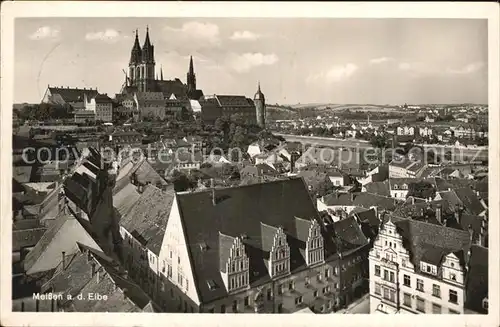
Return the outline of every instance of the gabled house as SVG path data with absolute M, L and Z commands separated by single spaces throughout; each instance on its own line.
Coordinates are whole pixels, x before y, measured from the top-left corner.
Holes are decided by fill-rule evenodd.
M 166 265 L 166 275 L 176 287 L 172 297 L 172 305 L 179 305 L 188 312 L 228 313 L 247 312 L 294 312 L 309 306 L 314 312 L 329 312 L 339 307 L 342 299 L 349 299 L 351 285 L 362 278 L 360 248 L 366 248 L 366 240 L 357 226 L 359 233 L 343 233 L 341 228 L 320 219 L 303 181 L 299 178 L 237 187 L 176 194 L 166 228 L 159 259 L 161 263 Z M 345 289 L 341 292 L 342 287 L 341 280 L 342 273 L 349 274 L 343 281 Z M 333 233 L 339 233 L 339 242 L 334 242 Z M 344 259 L 339 261 L 338 251 L 345 253 Z

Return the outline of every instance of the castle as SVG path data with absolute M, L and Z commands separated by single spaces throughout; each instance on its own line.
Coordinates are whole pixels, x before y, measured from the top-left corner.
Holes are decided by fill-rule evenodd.
M 126 73 L 126 80 L 122 88 L 121 94 L 132 94 L 136 92 L 162 92 L 166 98 L 198 100 L 203 97 L 203 92 L 196 88 L 196 76 L 194 72 L 193 58 L 190 58 L 189 69 L 187 75 L 187 83 L 183 84 L 179 79 L 167 80 L 163 80 L 163 69 L 160 70 L 160 78 L 158 79 L 155 69 L 154 45 L 150 43 L 149 28 L 147 28 L 145 40 L 142 48 L 140 45 L 138 31 L 136 30 L 135 40 L 132 49 L 128 69 Z

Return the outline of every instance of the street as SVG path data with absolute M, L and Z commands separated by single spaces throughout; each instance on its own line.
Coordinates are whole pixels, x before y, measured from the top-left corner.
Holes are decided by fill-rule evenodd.
M 370 299 L 369 294 L 365 294 L 364 296 L 348 306 L 347 308 L 336 312 L 338 314 L 369 314 L 370 312 Z

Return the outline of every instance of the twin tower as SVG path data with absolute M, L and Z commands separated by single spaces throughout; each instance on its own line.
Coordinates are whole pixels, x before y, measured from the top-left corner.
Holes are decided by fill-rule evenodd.
M 163 79 L 163 70 L 160 71 L 160 81 L 155 75 L 155 70 L 154 47 L 151 43 L 149 35 L 149 29 L 147 27 L 145 41 L 141 48 L 139 41 L 138 31 L 136 30 L 135 40 L 131 51 L 131 55 L 129 63 L 128 80 L 130 86 L 136 87 L 139 92 L 153 92 L 158 91 L 160 84 L 164 84 Z M 263 128 L 265 127 L 266 110 L 265 99 L 264 95 L 261 91 L 259 83 L 257 92 L 254 97 L 254 102 L 256 109 L 257 124 Z M 194 71 L 193 60 L 191 56 L 186 80 L 187 92 L 189 98 L 197 98 L 201 91 L 196 89 L 196 77 Z M 196 97 L 191 97 L 191 95 Z
M 136 30 L 135 40 L 131 52 L 128 71 L 130 86 L 135 86 L 139 92 L 153 92 L 158 91 L 158 82 L 163 81 L 163 70 L 160 71 L 160 80 L 155 74 L 155 70 L 154 47 L 151 43 L 149 35 L 149 28 L 147 28 L 145 40 L 143 45 L 141 48 L 139 41 L 138 31 Z M 187 74 L 187 92 L 188 94 L 196 92 L 196 77 L 194 71 L 193 60 L 191 56 L 190 61 L 189 70 Z

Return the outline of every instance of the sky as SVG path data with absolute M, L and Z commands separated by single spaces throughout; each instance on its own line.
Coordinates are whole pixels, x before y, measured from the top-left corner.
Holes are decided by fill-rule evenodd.
M 39 103 L 48 85 L 94 88 L 111 96 L 119 92 L 125 80 L 123 69 L 127 68 L 136 28 L 143 45 L 147 25 L 155 49 L 156 73 L 162 66 L 164 79 L 180 78 L 185 83 L 190 54 L 193 58 L 198 87 L 206 94 L 229 94 L 254 96 L 259 80 L 268 104 L 328 103 L 359 104 L 487 103 L 488 93 L 488 52 L 487 21 L 476 19 L 395 19 L 307 18 L 69 18 L 18 18 L 15 24 L 15 87 L 14 102 Z

